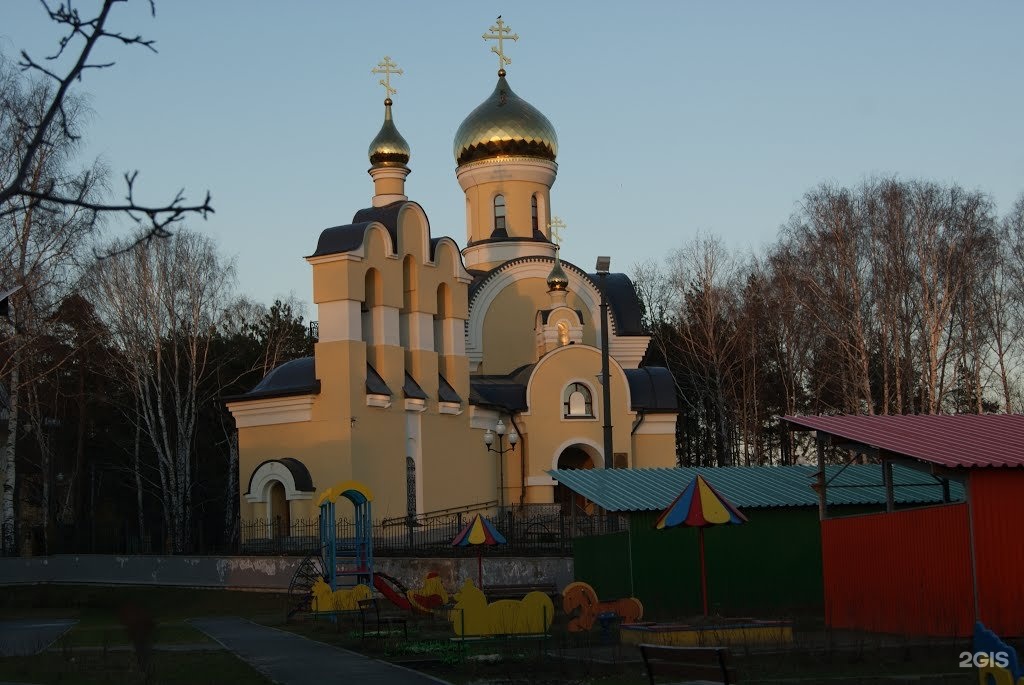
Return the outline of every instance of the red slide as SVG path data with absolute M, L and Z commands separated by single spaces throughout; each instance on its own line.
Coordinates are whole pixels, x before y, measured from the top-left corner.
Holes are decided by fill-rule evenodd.
M 373 578 L 373 585 L 381 594 L 398 607 L 404 610 L 411 610 L 411 606 L 406 596 L 397 591 L 394 588 L 402 589 L 400 584 L 392 577 L 388 575 L 379 573 L 374 573 Z

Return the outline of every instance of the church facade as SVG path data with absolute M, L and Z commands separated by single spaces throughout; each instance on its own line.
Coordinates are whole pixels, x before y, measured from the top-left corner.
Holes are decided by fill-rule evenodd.
M 676 396 L 668 369 L 641 366 L 649 341 L 641 323 L 641 305 L 627 275 L 594 275 L 560 258 L 556 232 L 560 222 L 551 213 L 558 147 L 556 131 L 546 117 L 512 90 L 502 67 L 494 90 L 462 123 L 455 135 L 456 180 L 466 195 L 466 244 L 431 235 L 427 213 L 404 192 L 411 152 L 393 121 L 390 78 L 395 66 L 387 57 L 377 70 L 387 91 L 384 124 L 368 150 L 374 191 L 369 208 L 357 211 L 350 223 L 322 230 L 309 262 L 320 330 L 314 356 L 291 361 L 273 370 L 251 391 L 228 401 L 239 435 L 240 517 L 314 518 L 319 494 L 340 481 L 359 481 L 373 494 L 374 517 L 397 517 L 495 501 L 503 505 L 563 501 L 566 495 L 547 473 L 557 468 L 675 467 Z M 604 454 L 601 330 L 601 285 L 606 291 L 612 455 Z

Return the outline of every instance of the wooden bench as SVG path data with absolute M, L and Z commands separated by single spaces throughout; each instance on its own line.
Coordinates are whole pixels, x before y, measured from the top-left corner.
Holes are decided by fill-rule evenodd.
M 546 594 L 554 599 L 559 596 L 559 592 L 555 583 L 539 583 L 535 584 L 485 585 L 482 589 L 490 603 L 499 599 L 521 599 L 530 592 L 537 591 Z
M 727 664 L 728 649 L 721 647 L 680 647 L 645 644 L 639 646 L 648 674 L 650 685 L 655 685 L 655 676 L 668 673 L 672 675 L 700 679 L 683 681 L 695 685 L 733 685 L 737 682 L 735 670 Z

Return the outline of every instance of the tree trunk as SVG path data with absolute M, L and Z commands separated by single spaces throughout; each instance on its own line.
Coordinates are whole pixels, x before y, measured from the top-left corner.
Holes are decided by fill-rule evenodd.
M 7 442 L 3 451 L 2 468 L 2 504 L 0 504 L 0 523 L 2 523 L 3 550 L 6 555 L 15 555 L 17 551 L 17 541 L 15 535 L 15 501 L 14 497 L 16 482 L 16 448 L 18 433 L 19 414 L 20 352 L 15 344 L 14 359 L 10 370 L 8 395 L 9 415 L 7 429 Z

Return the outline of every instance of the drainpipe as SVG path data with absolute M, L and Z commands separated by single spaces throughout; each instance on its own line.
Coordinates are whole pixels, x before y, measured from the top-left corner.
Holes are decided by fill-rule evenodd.
M 638 417 L 633 426 L 631 430 L 631 436 L 633 436 L 644 421 L 646 417 L 646 411 L 643 409 L 638 409 Z
M 525 502 L 526 474 L 525 476 L 525 440 L 522 439 L 523 433 L 516 422 L 514 414 L 510 412 L 509 415 L 510 421 L 521 439 L 520 455 L 521 461 L 521 491 L 519 503 L 522 508 Z

